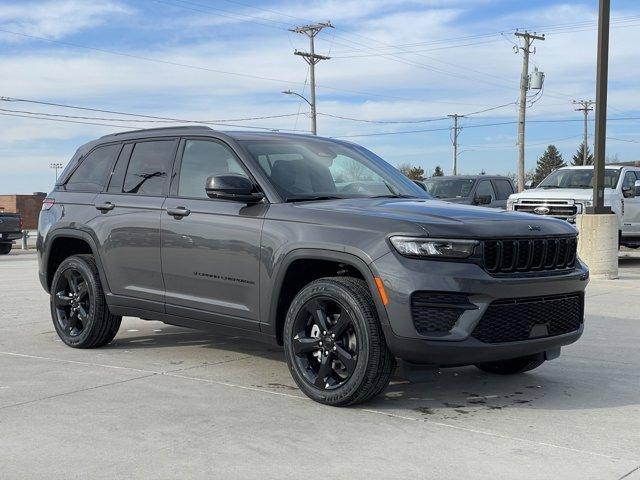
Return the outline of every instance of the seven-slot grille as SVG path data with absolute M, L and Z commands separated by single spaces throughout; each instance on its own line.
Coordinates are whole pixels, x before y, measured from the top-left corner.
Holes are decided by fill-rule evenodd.
M 561 237 L 555 238 L 517 239 L 507 240 L 487 240 L 483 242 L 482 264 L 485 270 L 491 274 L 515 274 L 531 272 L 564 271 L 573 269 L 575 265 L 577 245 L 577 237 Z
M 498 343 L 518 341 L 559 335 L 578 331 L 583 322 L 584 296 L 581 292 L 569 294 L 541 297 L 532 297 L 498 300 L 490 304 L 480 321 L 472 333 L 472 337 L 486 343 Z

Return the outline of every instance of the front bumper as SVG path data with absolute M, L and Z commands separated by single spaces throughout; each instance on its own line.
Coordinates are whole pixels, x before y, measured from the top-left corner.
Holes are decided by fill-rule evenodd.
M 569 333 L 523 340 L 494 343 L 486 343 L 471 336 L 490 305 L 497 300 L 520 299 L 531 297 L 552 297 L 583 292 L 588 282 L 588 271 L 585 265 L 577 260 L 575 270 L 568 274 L 527 277 L 493 277 L 477 265 L 469 263 L 409 259 L 391 252 L 372 263 L 377 273 L 383 280 L 389 300 L 386 309 L 386 320 L 383 325 L 388 346 L 395 356 L 412 363 L 446 365 L 466 365 L 481 362 L 513 358 L 553 350 L 576 341 L 582 333 L 583 327 Z M 462 293 L 473 307 L 463 311 L 449 332 L 418 333 L 411 309 L 412 293 L 419 292 Z

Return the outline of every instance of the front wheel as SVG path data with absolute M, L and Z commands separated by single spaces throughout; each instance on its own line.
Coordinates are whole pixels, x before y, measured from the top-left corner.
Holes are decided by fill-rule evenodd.
M 543 354 L 534 355 L 499 361 L 482 363 L 474 365 L 481 370 L 490 373 L 502 375 L 510 375 L 523 373 L 535 369 L 544 363 L 545 359 Z
M 3 243 L 4 244 L 0 244 L 0 255 L 4 255 L 9 254 L 12 248 L 12 244 L 10 242 L 9 244 Z
M 317 402 L 334 406 L 344 406 L 364 402 L 381 393 L 389 382 L 395 366 L 395 360 L 387 347 L 370 290 L 364 280 L 348 277 L 321 278 L 305 286 L 294 298 L 286 317 L 283 335 L 285 353 L 289 369 L 295 382 L 306 395 Z
M 74 255 L 64 260 L 60 265 L 54 275 L 51 286 L 51 310 L 54 326 L 61 340 L 69 346 L 76 348 L 91 348 L 103 346 L 113 340 L 120 326 L 121 317 L 110 314 L 105 298 L 96 264 L 92 255 Z

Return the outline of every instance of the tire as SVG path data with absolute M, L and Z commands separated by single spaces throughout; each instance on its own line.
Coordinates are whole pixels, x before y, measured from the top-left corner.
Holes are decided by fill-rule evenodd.
M 74 348 L 94 348 L 103 346 L 112 341 L 119 329 L 122 317 L 113 315 L 108 310 L 97 267 L 93 255 L 82 255 L 70 256 L 61 263 L 54 275 L 51 286 L 50 304 L 53 323 L 60 339 L 67 345 Z
M 12 244 L 8 243 L 10 244 L 2 243 L 4 244 L 0 244 L 0 255 L 4 255 L 9 254 L 12 248 Z
M 388 349 L 370 290 L 363 280 L 350 277 L 333 277 L 319 279 L 308 284 L 297 294 L 290 306 L 286 317 L 283 334 L 285 355 L 289 369 L 294 380 L 303 392 L 314 401 L 331 406 L 345 406 L 365 402 L 382 392 L 388 384 L 395 368 L 395 359 Z
M 544 355 L 539 354 L 500 361 L 475 364 L 476 367 L 483 371 L 490 373 L 502 375 L 510 375 L 523 373 L 537 368 L 545 362 Z

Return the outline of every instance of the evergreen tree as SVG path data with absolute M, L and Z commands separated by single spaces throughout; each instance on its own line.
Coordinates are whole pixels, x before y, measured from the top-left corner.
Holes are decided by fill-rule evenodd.
M 583 161 L 585 148 L 585 143 L 583 142 L 578 149 L 574 155 L 573 155 L 571 164 L 574 166 L 578 166 L 583 165 Z M 587 162 L 586 165 L 593 165 L 593 154 L 591 153 L 588 145 L 586 145 Z
M 440 166 L 436 166 L 433 175 L 434 177 L 441 176 L 445 175 L 444 174 L 442 169 Z
M 566 165 L 562 157 L 562 155 L 554 145 L 549 145 L 543 155 L 538 160 L 533 180 L 536 185 L 538 184 L 552 172 Z

